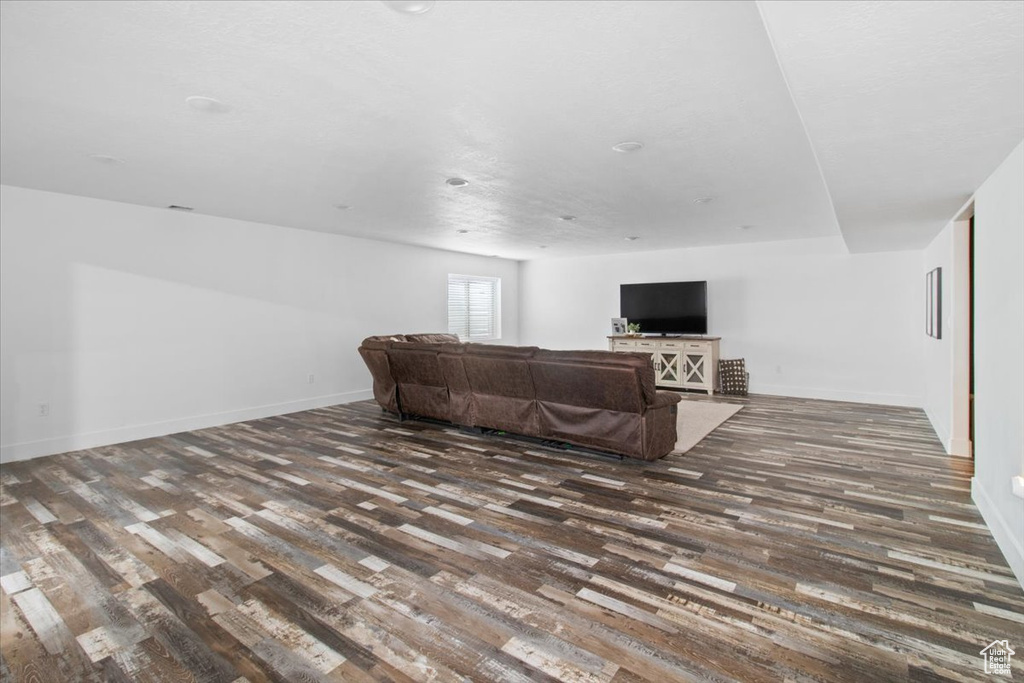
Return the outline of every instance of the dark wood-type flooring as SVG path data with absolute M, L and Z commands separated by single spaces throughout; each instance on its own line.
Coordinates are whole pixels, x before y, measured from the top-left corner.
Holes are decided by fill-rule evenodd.
M 782 398 L 750 397 L 741 411 L 688 453 L 651 463 L 611 460 L 556 451 L 508 438 L 471 435 L 433 424 L 395 421 L 368 401 L 6 465 L 2 469 L 0 672 L 4 681 L 543 681 L 812 680 L 877 681 L 986 679 L 979 650 L 998 638 L 1017 648 L 1014 677 L 1024 678 L 1024 596 L 969 498 L 970 460 L 946 457 L 921 410 Z

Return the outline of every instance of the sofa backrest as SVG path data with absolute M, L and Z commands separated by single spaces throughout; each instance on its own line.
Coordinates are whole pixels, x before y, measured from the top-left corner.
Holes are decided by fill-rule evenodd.
M 475 426 L 472 402 L 472 396 L 462 360 L 466 345 L 459 343 L 443 343 L 438 353 L 438 362 L 446 383 L 448 390 L 450 421 L 455 424 L 470 427 Z
M 466 379 L 470 389 L 474 419 L 477 426 L 506 430 L 528 435 L 538 435 L 539 429 L 536 408 L 536 395 L 529 363 L 538 348 L 479 344 L 466 344 L 462 358 Z
M 646 369 L 650 369 L 653 386 L 653 370 L 650 366 L 650 359 L 640 354 L 615 353 L 603 351 L 559 351 L 539 350 L 531 360 L 530 367 L 538 401 L 557 403 L 589 408 L 600 408 L 619 412 L 642 413 L 649 400 L 645 392 L 643 378 Z
M 397 386 L 399 410 L 404 413 L 443 420 L 452 421 L 446 380 L 438 359 L 438 353 L 450 343 L 425 343 L 405 341 L 390 343 L 387 349 L 388 360 L 392 375 Z
M 580 350 L 565 351 L 541 350 L 534 355 L 534 360 L 543 363 L 560 363 L 569 364 L 575 367 L 580 365 L 593 366 L 594 371 L 603 368 L 618 368 L 631 370 L 635 374 L 644 406 L 654 402 L 657 393 L 656 380 L 650 354 L 640 353 Z
M 457 335 L 448 333 L 421 333 L 406 335 L 405 337 L 407 341 L 426 343 L 460 343 L 460 339 Z
M 368 337 L 362 341 L 364 346 L 369 342 L 407 341 L 407 335 L 396 334 L 394 335 L 376 335 Z
M 653 370 L 650 357 L 643 354 L 622 354 L 603 351 L 553 351 L 539 350 L 530 361 L 531 373 L 536 391 L 541 437 L 559 439 L 643 458 L 643 413 L 650 403 L 645 386 L 649 377 L 653 394 Z

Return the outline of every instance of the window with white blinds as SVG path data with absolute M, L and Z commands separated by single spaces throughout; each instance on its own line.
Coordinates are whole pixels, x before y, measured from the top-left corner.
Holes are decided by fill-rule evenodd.
M 448 279 L 448 331 L 459 336 L 460 340 L 466 342 L 495 340 L 500 338 L 500 278 L 449 274 Z

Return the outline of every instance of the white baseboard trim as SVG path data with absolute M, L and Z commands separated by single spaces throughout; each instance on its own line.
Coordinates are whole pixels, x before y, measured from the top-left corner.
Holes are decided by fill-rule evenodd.
M 80 434 L 76 434 L 0 446 L 0 464 L 73 451 L 206 428 L 334 405 L 365 400 L 373 398 L 371 389 L 334 394 L 216 413 L 207 414 Z
M 971 492 L 972 498 L 1019 583 L 1024 589 L 1024 547 L 1021 539 L 1013 532 L 1008 521 L 1004 519 L 992 502 L 990 497 L 977 477 L 973 477 L 971 483 Z
M 923 403 L 921 396 L 912 395 L 860 392 L 855 392 L 808 387 L 799 387 L 784 385 L 766 385 L 758 384 L 749 388 L 751 393 L 763 394 L 788 397 L 829 400 L 882 405 L 888 405 L 906 407 L 921 407 Z
M 930 408 L 926 407 L 924 409 L 934 431 L 942 444 L 944 449 L 947 454 L 952 454 L 951 431 L 946 423 L 942 420 Z

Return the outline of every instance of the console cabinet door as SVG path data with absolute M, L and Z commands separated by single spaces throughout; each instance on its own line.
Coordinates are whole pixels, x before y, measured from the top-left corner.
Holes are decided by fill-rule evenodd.
M 683 387 L 710 391 L 712 387 L 712 378 L 711 355 L 708 349 L 688 349 L 682 353 L 682 363 L 681 374 Z
M 684 387 L 684 377 L 681 365 L 682 361 L 682 355 L 678 351 L 664 350 L 657 350 L 654 354 L 654 364 L 656 376 L 656 384 L 661 386 Z

